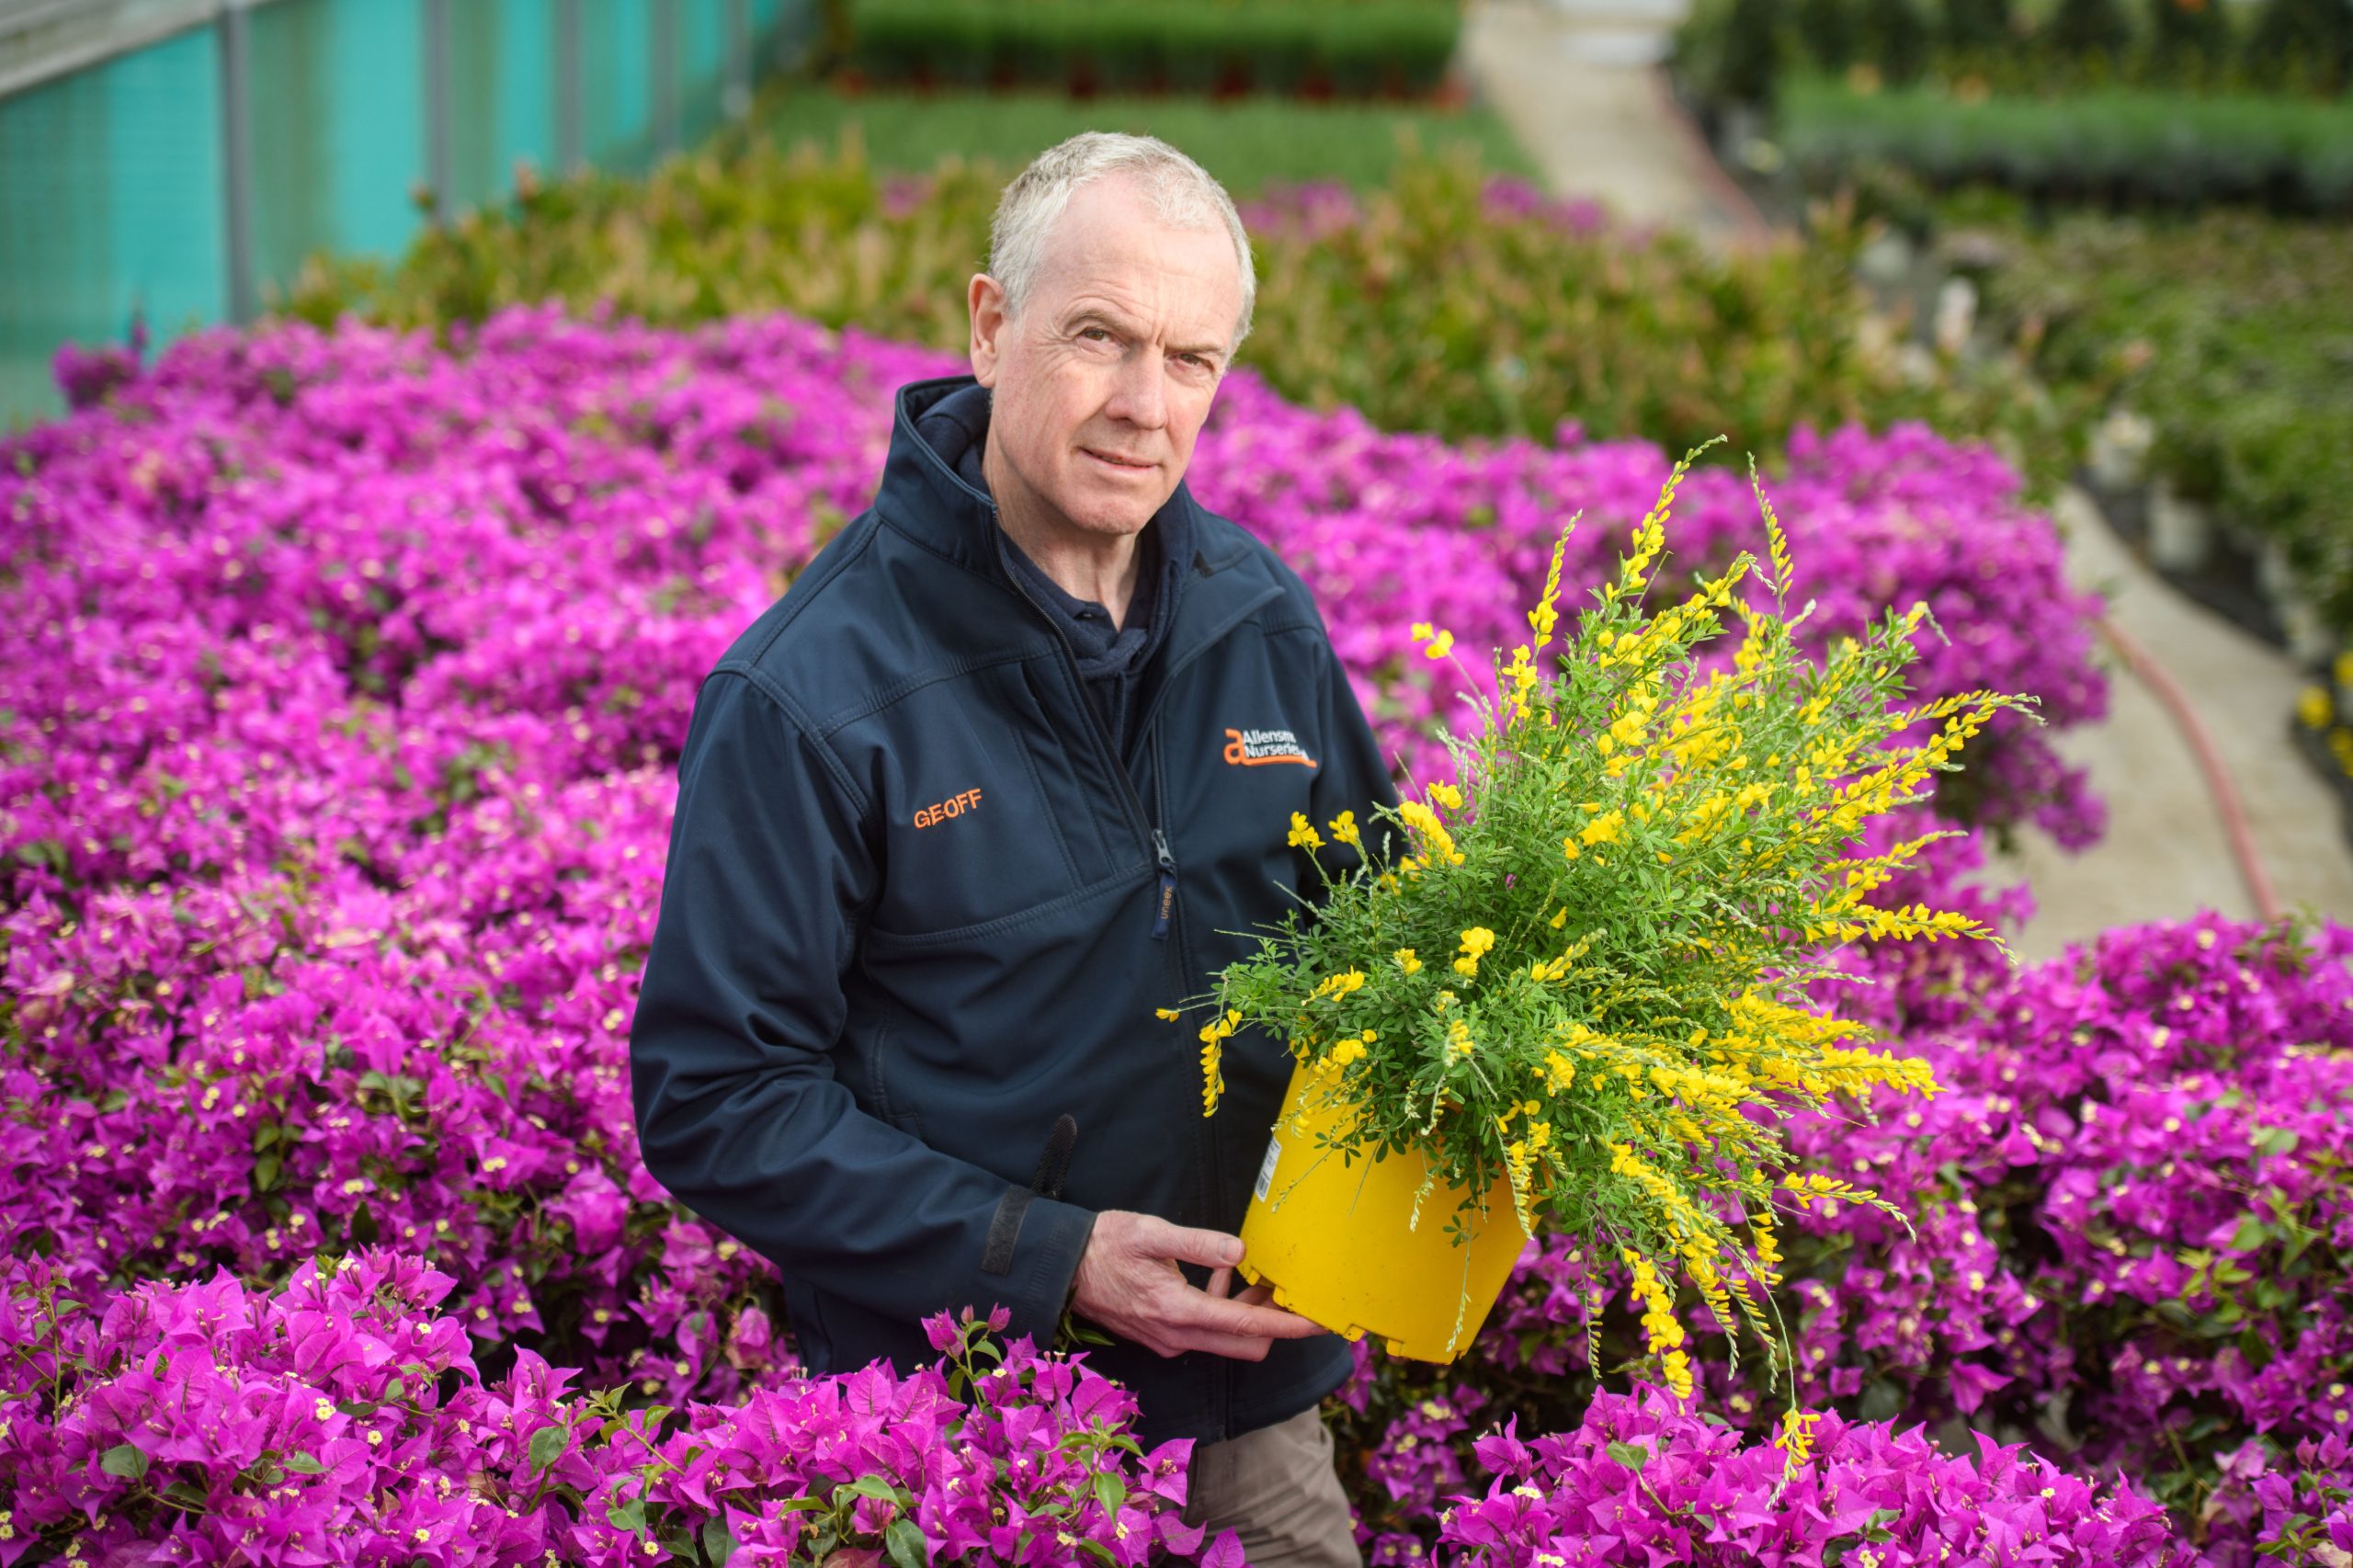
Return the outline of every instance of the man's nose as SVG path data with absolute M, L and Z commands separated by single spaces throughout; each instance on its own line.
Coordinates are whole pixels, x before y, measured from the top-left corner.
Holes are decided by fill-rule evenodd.
M 1107 412 L 1118 419 L 1148 429 L 1158 429 L 1166 420 L 1165 370 L 1161 353 L 1149 346 L 1143 346 L 1121 363 L 1111 403 Z

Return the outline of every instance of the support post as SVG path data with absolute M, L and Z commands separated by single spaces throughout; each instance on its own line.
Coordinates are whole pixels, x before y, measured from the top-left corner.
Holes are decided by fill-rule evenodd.
M 741 119 L 749 114 L 752 103 L 753 61 L 753 40 L 751 34 L 750 0 L 726 0 L 726 82 L 722 102 L 723 110 L 730 119 Z
M 681 142 L 678 83 L 678 11 L 675 0 L 653 0 L 648 9 L 652 33 L 648 68 L 652 78 L 650 98 L 656 155 L 665 157 L 676 152 Z
M 243 0 L 227 0 L 216 14 L 220 77 L 224 241 L 230 320 L 239 325 L 248 324 L 260 314 L 253 245 L 249 17 Z
M 556 160 L 559 171 L 567 176 L 578 172 L 585 159 L 584 59 L 580 0 L 555 0 L 555 42 Z
M 452 210 L 450 42 L 449 0 L 424 0 L 425 50 L 425 111 L 426 140 L 426 181 L 431 196 L 431 213 L 436 222 L 447 221 Z

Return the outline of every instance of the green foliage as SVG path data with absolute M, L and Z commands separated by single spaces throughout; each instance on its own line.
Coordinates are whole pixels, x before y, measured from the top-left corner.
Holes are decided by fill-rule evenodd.
M 2342 93 L 2353 77 L 2353 6 L 2345 0 L 1794 0 L 1774 68 L 1788 75 L 1839 74 L 1859 64 L 1879 82 L 1974 82 L 1998 94 L 2036 97 L 2120 84 L 2199 94 L 2261 91 L 2324 100 Z M 1733 0 L 1698 0 L 1676 34 L 1674 55 L 1678 76 L 1705 99 L 1778 99 L 1778 85 L 1739 96 L 1728 91 L 1726 72 L 1741 62 L 1730 37 Z
M 880 83 L 926 82 L 953 86 L 1024 84 L 1107 91 L 1143 90 L 1291 92 L 1308 88 L 1358 97 L 1385 91 L 1427 93 L 1440 81 L 1457 45 L 1461 9 L 1448 0 L 858 0 L 850 12 L 850 64 Z
M 2336 213 L 2353 208 L 2353 104 L 2250 95 L 2196 97 L 2120 86 L 2047 99 L 1998 97 L 1973 101 L 1927 85 L 1904 90 L 1860 91 L 1847 82 L 1820 76 L 1785 82 L 1779 99 L 1780 143 L 1805 179 L 1814 187 L 1836 187 L 1867 164 L 1893 165 L 1939 186 L 1988 181 L 2043 200 L 2190 207 L 2208 203 L 2258 201 L 2279 210 Z
M 1333 179 L 1360 189 L 1386 182 L 1400 157 L 1399 131 L 1406 127 L 1421 147 L 1467 142 L 1489 168 L 1532 176 L 1538 171 L 1499 117 L 1486 108 L 1451 111 L 1410 105 L 1337 102 L 1318 105 L 1272 98 L 1101 97 L 1082 100 L 1041 92 L 918 94 L 896 91 L 856 95 L 817 87 L 779 94 L 759 110 L 761 134 L 783 147 L 810 140 L 830 148 L 858 138 L 876 169 L 912 172 L 930 170 L 949 155 L 1017 169 L 1037 153 L 1083 130 L 1112 130 L 1157 136 L 1186 151 L 1239 198 L 1256 193 L 1270 181 Z
M 2074 212 L 2038 233 L 2014 223 L 1984 231 L 1958 248 L 1981 253 L 1997 237 L 1996 258 L 1980 273 L 1986 311 L 1999 329 L 2031 340 L 2039 375 L 2150 417 L 2157 431 L 2150 461 L 2181 494 L 2211 506 L 2220 520 L 2251 529 L 2283 547 L 2300 589 L 2338 631 L 2353 637 L 2353 520 L 2344 503 L 2353 488 L 2353 242 L 2344 222 L 2292 222 L 2224 209 L 2182 222 Z
M 1853 0 L 1800 0 L 1792 15 L 1797 36 L 1805 56 L 1825 69 L 1842 72 L 1857 54 L 1859 40 Z
M 1916 79 L 1927 64 L 1931 40 L 1928 26 L 1913 0 L 1859 0 L 1858 36 L 1859 60 L 1873 66 L 1884 81 L 1904 85 Z
M 2061 0 L 2045 36 L 2052 50 L 2079 62 L 2087 61 L 2112 62 L 2131 47 L 2134 36 L 2118 0 Z
M 1733 0 L 1726 28 L 1724 65 L 1717 83 L 1722 94 L 1734 101 L 1767 102 L 1779 74 L 1782 48 L 1778 0 Z
M 2258 81 L 2276 89 L 2335 96 L 2353 82 L 2353 6 L 2345 0 L 2268 0 L 2246 47 L 2250 69 Z
M 1942 41 L 1957 51 L 1992 51 L 2007 47 L 2013 40 L 2013 15 L 2009 0 L 1948 0 L 1943 8 Z

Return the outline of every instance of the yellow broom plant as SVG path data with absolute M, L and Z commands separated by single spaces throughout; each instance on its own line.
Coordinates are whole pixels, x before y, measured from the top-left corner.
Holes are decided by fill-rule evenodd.
M 1943 830 L 1859 856 L 1852 844 L 1870 819 L 1917 801 L 1995 712 L 2033 699 L 1981 691 L 1906 706 L 1902 675 L 1927 611 L 1917 604 L 1812 660 L 1793 642 L 1792 563 L 1782 528 L 1759 488 L 1770 559 L 1743 554 L 1720 575 L 1670 594 L 1657 574 L 1674 492 L 1700 448 L 1676 466 L 1610 581 L 1563 635 L 1559 549 L 1532 610 L 1529 642 L 1494 658 L 1495 696 L 1479 700 L 1476 733 L 1446 739 L 1460 781 L 1415 790 L 1392 812 L 1400 849 L 1324 877 L 1318 912 L 1263 935 L 1259 953 L 1222 971 L 1202 1044 L 1206 1108 L 1215 1110 L 1222 1040 L 1252 1026 L 1281 1038 L 1342 1114 L 1319 1157 L 1349 1160 L 1425 1151 L 1438 1187 L 1479 1196 L 1506 1177 L 1522 1226 L 1557 1225 L 1628 1265 L 1652 1350 L 1677 1393 L 1691 1386 L 1671 1280 L 1688 1280 L 1728 1336 L 1745 1318 L 1787 1367 L 1786 1336 L 1768 1326 L 1778 1211 L 1829 1198 L 1893 1207 L 1828 1175 L 1790 1170 L 1780 1119 L 1848 1096 L 1859 1110 L 1876 1086 L 1934 1094 L 1927 1064 L 1874 1049 L 1873 1032 L 1808 1002 L 1833 948 L 1864 938 L 2000 938 L 1960 914 L 1873 904 L 1870 897 Z M 1292 819 L 1292 843 L 1366 845 L 1365 824 Z M 1415 1214 L 1464 1238 L 1480 1218 L 1469 1200 L 1461 1212 Z M 1731 622 L 1740 629 L 1730 660 L 1700 653 Z M 1424 649 L 1452 657 L 1449 633 L 1416 626 Z

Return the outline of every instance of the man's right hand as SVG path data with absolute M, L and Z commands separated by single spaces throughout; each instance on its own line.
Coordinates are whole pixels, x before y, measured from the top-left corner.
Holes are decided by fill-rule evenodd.
M 1106 1329 L 1168 1357 L 1197 1349 L 1247 1361 L 1264 1360 L 1274 1340 L 1302 1338 L 1331 1332 L 1305 1317 L 1271 1305 L 1266 1286 L 1252 1286 L 1239 1296 L 1228 1297 L 1233 1267 L 1245 1253 L 1240 1238 L 1218 1231 L 1181 1227 L 1152 1215 L 1122 1210 L 1100 1211 L 1077 1270 L 1072 1311 Z M 1180 1261 L 1213 1268 L 1208 1290 L 1195 1288 L 1179 1272 Z

